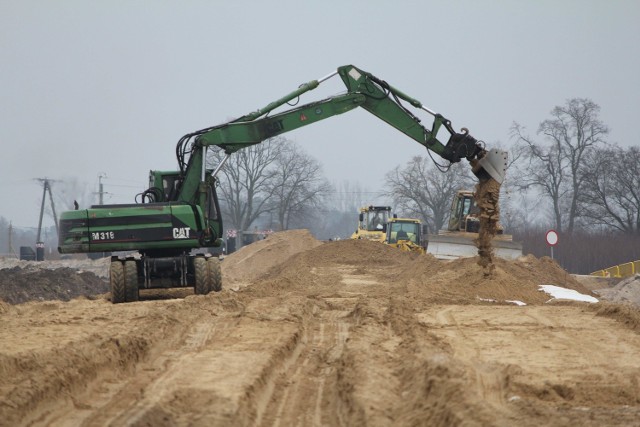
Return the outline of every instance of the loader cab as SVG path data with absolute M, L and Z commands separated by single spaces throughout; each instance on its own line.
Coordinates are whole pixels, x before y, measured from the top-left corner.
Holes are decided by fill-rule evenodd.
M 386 236 L 387 226 L 391 213 L 391 206 L 368 206 L 360 208 L 360 214 L 359 212 L 357 227 L 355 231 L 351 236 L 352 239 L 363 239 L 384 242 Z
M 421 245 L 422 241 L 422 230 L 421 223 L 414 220 L 410 220 L 394 219 L 389 223 L 387 231 L 387 242 L 391 244 L 397 243 L 399 241 L 404 240 Z
M 359 229 L 369 231 L 385 232 L 387 228 L 387 224 L 389 220 L 391 212 L 391 207 L 387 206 L 382 207 L 380 206 L 371 206 L 362 209 L 359 218 Z

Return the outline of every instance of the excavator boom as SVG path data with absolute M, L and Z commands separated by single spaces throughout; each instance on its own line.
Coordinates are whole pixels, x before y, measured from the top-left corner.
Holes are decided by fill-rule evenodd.
M 202 167 L 199 161 L 186 165 L 184 158 L 191 142 L 197 147 L 218 146 L 229 154 L 276 136 L 361 107 L 411 138 L 449 162 L 455 163 L 465 159 L 475 165 L 472 170 L 482 180 L 492 178 L 499 182 L 503 180 L 506 167 L 503 155 L 486 158 L 483 144 L 469 134 L 465 127 L 459 132 L 455 132 L 449 120 L 427 108 L 420 102 L 382 80 L 352 65 L 345 65 L 326 77 L 303 84 L 298 89 L 258 110 L 226 123 L 187 134 L 178 142 L 177 155 L 188 193 L 180 196 L 180 200 L 191 200 L 197 186 L 188 182 L 198 183 L 202 174 Z M 321 83 L 336 74 L 340 76 L 347 89 L 347 93 L 307 104 L 272 115 L 268 114 L 279 107 L 318 87 Z M 434 116 L 430 129 L 423 126 L 422 121 L 404 105 L 403 101 Z M 437 137 L 443 128 L 449 133 L 446 144 Z

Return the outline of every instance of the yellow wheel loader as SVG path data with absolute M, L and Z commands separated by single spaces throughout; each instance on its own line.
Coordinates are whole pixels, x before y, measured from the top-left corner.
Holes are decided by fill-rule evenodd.
M 384 242 L 386 237 L 386 227 L 391 214 L 391 206 L 367 206 L 360 208 L 360 210 L 357 228 L 350 238 L 355 239 L 364 239 Z
M 385 243 L 396 247 L 403 251 L 409 251 L 424 254 L 427 249 L 426 233 L 420 220 L 411 218 L 397 218 L 395 216 L 388 221 L 385 239 Z
M 367 206 L 360 209 L 357 228 L 350 238 L 355 239 L 363 239 L 372 240 L 387 244 L 398 248 L 404 251 L 411 251 L 425 254 L 427 245 L 423 228 L 420 220 L 411 218 L 399 218 L 395 215 L 391 215 L 391 206 Z

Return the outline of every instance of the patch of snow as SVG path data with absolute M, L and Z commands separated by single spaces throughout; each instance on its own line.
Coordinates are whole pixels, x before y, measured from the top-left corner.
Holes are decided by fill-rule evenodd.
M 517 300 L 506 300 L 506 302 L 518 305 L 519 306 L 526 306 L 527 304 L 521 301 Z
M 518 305 L 519 306 L 523 306 L 527 305 L 527 304 L 521 301 L 515 300 L 505 300 L 505 302 Z M 476 298 L 481 301 L 488 302 L 498 302 L 496 299 L 482 298 L 478 296 Z
M 596 303 L 600 301 L 596 298 L 588 295 L 582 294 L 574 290 L 560 287 L 552 285 L 540 285 L 540 290 L 545 292 L 552 296 L 552 299 L 559 299 L 580 301 L 592 303 Z

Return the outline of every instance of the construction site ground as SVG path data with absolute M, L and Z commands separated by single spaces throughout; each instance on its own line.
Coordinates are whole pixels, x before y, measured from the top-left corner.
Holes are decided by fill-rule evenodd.
M 560 268 L 552 259 L 528 256 L 512 261 L 497 259 L 491 276 L 474 258 L 446 261 L 410 253 L 365 240 L 318 242 L 305 229 L 274 234 L 223 259 L 224 290 L 199 297 L 190 289 L 142 290 L 140 302 L 113 305 L 109 300 L 107 281 L 108 259 L 31 263 L 3 260 L 0 266 L 0 360 L 0 425 L 59 426 L 415 426 L 640 426 L 640 317 L 630 284 L 616 294 L 615 283 L 579 279 Z M 555 285 L 611 301 L 592 303 L 559 300 L 540 290 L 540 285 Z

